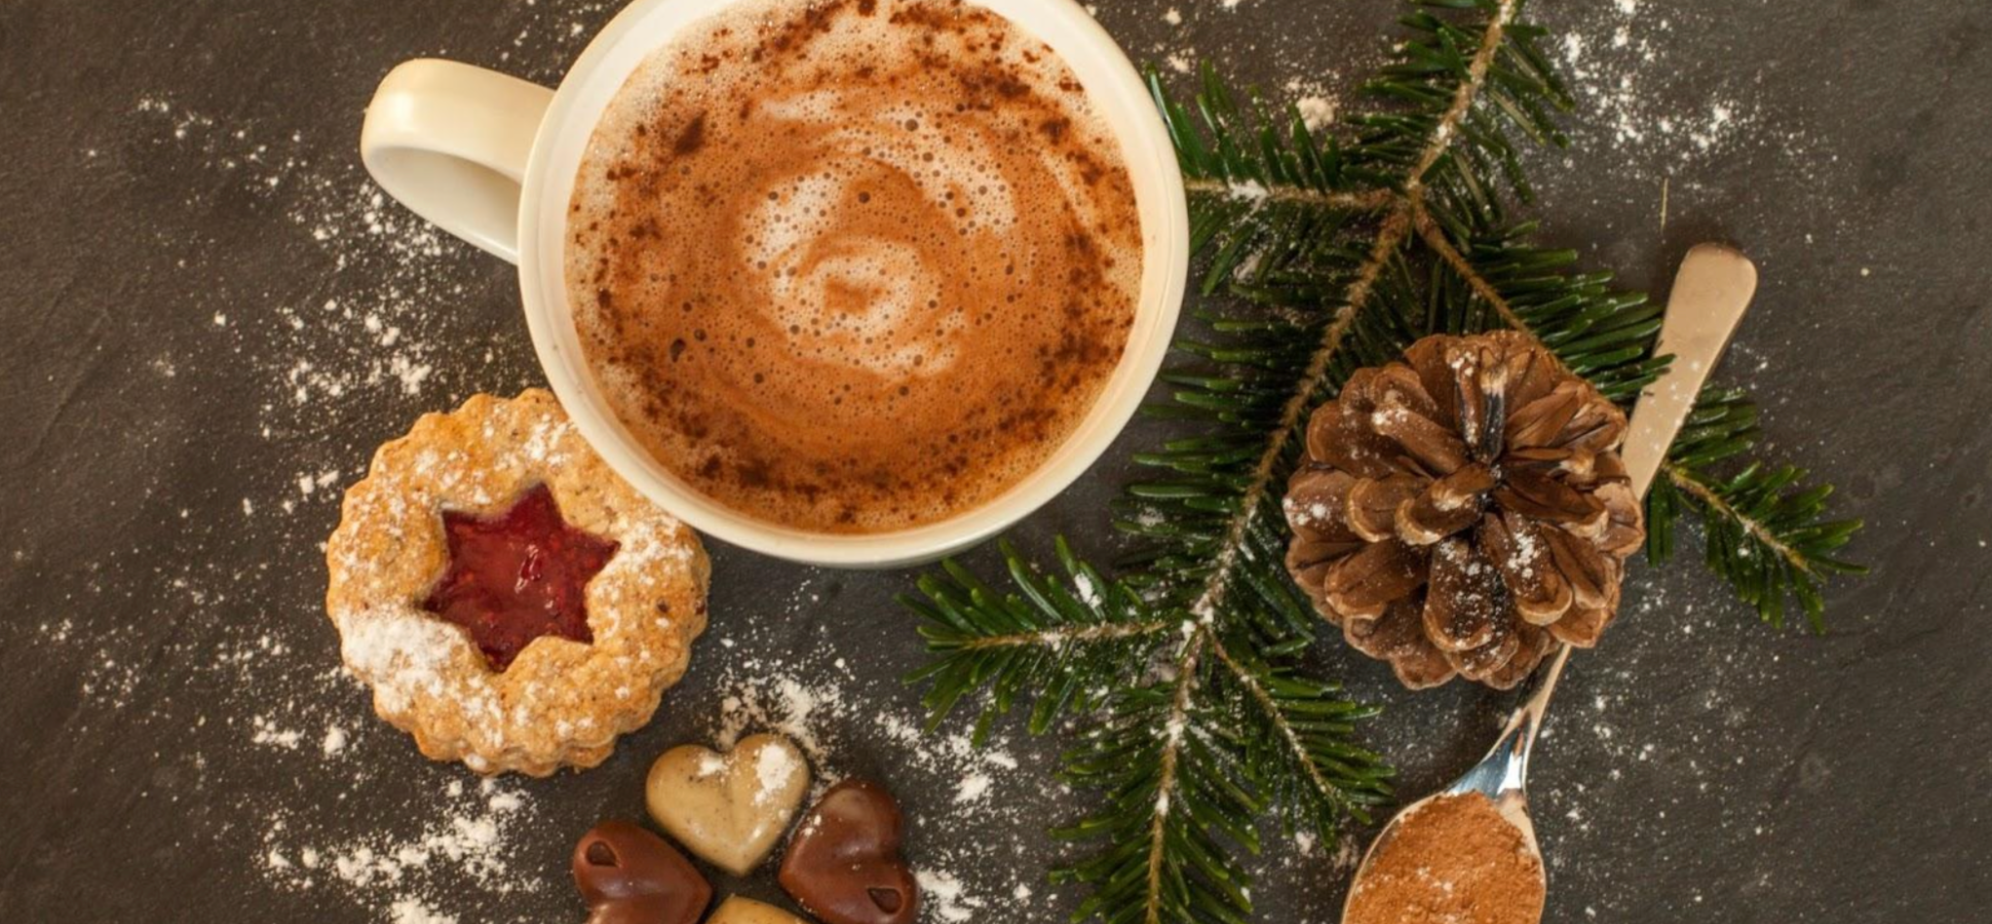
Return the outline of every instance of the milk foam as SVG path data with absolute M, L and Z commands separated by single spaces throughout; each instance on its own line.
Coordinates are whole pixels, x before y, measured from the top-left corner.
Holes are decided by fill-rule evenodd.
M 590 143 L 570 211 L 567 283 L 590 362 L 622 419 L 660 461 L 699 490 L 751 515 L 814 530 L 883 531 L 931 522 L 990 500 L 1038 467 L 1084 414 L 1118 360 L 1134 315 L 1142 258 L 1133 194 L 1117 144 L 1057 55 L 986 10 L 949 0 L 776 0 L 740 5 L 658 50 L 618 93 Z

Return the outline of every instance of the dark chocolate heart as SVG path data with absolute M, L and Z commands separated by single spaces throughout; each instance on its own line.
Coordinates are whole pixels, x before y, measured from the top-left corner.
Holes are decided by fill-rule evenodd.
M 680 852 L 647 830 L 628 822 L 608 821 L 597 825 L 579 840 L 571 861 L 576 884 L 592 911 L 587 924 L 697 924 L 713 895 L 709 883 Z
M 806 911 L 826 924 L 909 924 L 918 918 L 919 893 L 915 879 L 901 856 L 901 814 L 893 797 L 877 784 L 851 778 L 831 788 L 803 820 L 790 841 L 779 872 L 780 884 Z

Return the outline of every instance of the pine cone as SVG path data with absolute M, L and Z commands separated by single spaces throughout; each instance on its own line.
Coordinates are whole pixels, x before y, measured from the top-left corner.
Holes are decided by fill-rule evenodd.
M 1295 534 L 1285 562 L 1320 612 L 1360 651 L 1390 662 L 1400 680 L 1413 690 L 1443 684 L 1456 673 L 1494 688 L 1509 689 L 1527 676 L 1558 641 L 1592 647 L 1617 611 L 1624 561 L 1644 540 L 1642 511 L 1617 453 L 1627 426 L 1623 413 L 1587 382 L 1569 372 L 1528 335 L 1505 331 L 1466 337 L 1432 335 L 1407 348 L 1403 361 L 1355 372 L 1336 399 L 1315 411 L 1306 434 L 1307 460 L 1291 480 L 1283 506 Z

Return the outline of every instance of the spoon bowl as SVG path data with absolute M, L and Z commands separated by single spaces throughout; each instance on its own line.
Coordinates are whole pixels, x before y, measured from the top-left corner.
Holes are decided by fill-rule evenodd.
M 1382 848 L 1402 828 L 1402 821 L 1438 798 L 1479 793 L 1491 802 L 1498 813 L 1518 830 L 1529 853 L 1541 860 L 1540 848 L 1528 810 L 1525 783 L 1529 757 L 1556 682 L 1573 648 L 1562 644 L 1526 703 L 1511 716 L 1494 744 L 1478 763 L 1443 789 L 1406 805 L 1388 822 L 1370 844 L 1351 881 L 1359 884 Z M 1343 911 L 1346 919 L 1355 891 L 1352 887 Z

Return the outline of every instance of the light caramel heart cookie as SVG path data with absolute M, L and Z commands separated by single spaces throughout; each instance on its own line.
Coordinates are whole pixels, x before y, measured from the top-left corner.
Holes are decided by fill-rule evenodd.
M 736 895 L 728 897 L 707 920 L 705 924 L 807 924 L 802 918 L 778 907 L 741 896 Z
M 795 745 L 777 735 L 759 734 L 743 739 L 725 756 L 699 745 L 683 745 L 662 754 L 652 766 L 646 784 L 646 805 L 654 820 L 692 853 L 736 875 L 745 875 L 767 856 L 789 824 L 809 786 L 808 762 Z

